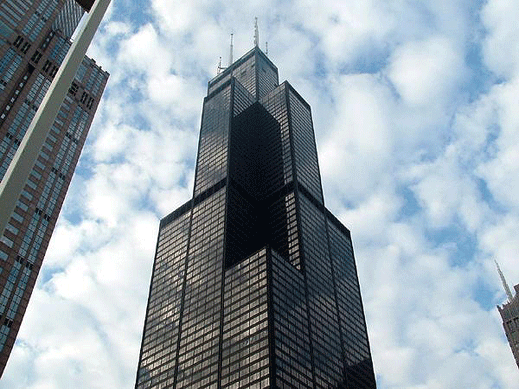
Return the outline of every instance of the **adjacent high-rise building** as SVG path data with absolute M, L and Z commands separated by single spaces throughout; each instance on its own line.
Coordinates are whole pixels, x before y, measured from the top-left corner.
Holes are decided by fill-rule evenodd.
M 15 340 L 46 251 L 56 221 L 95 112 L 108 78 L 108 73 L 104 71 L 91 59 L 85 57 L 78 71 L 28 179 L 4 233 L 0 238 L 0 375 L 2 374 Z M 24 135 L 71 44 L 70 39 L 84 12 L 74 0 L 3 0 L 0 5 L 0 181 L 3 177 Z M 91 4 L 86 0 L 80 2 L 87 10 Z
M 361 297 L 349 230 L 325 208 L 310 107 L 287 81 L 279 85 L 277 67 L 256 47 L 209 82 L 207 96 L 204 101 L 193 198 L 161 220 L 135 388 L 372 388 L 376 386 Z
M 507 302 L 501 306 L 498 305 L 498 309 L 502 318 L 504 330 L 517 365 L 519 368 L 519 284 L 514 286 L 515 292 L 515 297 L 512 293 L 496 261 L 496 265 L 504 288 L 508 298 Z

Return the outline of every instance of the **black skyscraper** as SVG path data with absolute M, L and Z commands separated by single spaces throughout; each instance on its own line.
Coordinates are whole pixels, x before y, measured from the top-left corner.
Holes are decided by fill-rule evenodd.
M 349 231 L 324 206 L 310 107 L 287 81 L 279 86 L 277 67 L 256 47 L 208 83 L 208 94 L 204 102 L 193 198 L 161 221 L 146 317 L 136 387 L 213 388 L 376 388 L 359 287 Z

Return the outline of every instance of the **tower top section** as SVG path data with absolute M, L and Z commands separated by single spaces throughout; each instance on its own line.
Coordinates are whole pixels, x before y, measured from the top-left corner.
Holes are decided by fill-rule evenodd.
M 253 99 L 257 100 L 265 95 L 279 85 L 278 73 L 278 69 L 258 46 L 254 46 L 250 51 L 224 69 L 220 68 L 221 72 L 209 82 L 208 89 L 208 96 L 233 78 L 238 82 L 251 94 Z

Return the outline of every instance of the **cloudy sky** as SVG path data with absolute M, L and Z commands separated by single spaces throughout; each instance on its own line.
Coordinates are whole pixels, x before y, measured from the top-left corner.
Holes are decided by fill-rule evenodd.
M 326 204 L 352 232 L 374 362 L 379 388 L 518 388 L 519 373 L 503 333 L 496 305 L 506 301 L 493 261 L 498 260 L 510 284 L 519 283 L 519 28 L 519 8 L 514 0 L 319 0 L 184 1 L 172 0 L 114 0 L 88 54 L 112 74 L 76 172 L 0 388 L 130 388 L 134 383 L 159 219 L 190 198 L 202 104 L 208 81 L 215 75 L 219 57 L 227 63 L 229 34 L 235 33 L 235 59 L 252 48 L 254 16 L 259 17 L 261 48 L 268 41 L 270 58 L 279 68 L 281 81 L 287 79 L 312 106 Z

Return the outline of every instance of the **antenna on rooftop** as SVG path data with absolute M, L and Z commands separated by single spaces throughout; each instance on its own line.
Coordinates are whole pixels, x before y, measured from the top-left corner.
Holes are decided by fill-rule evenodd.
M 267 57 L 268 55 L 268 42 L 265 43 L 266 47 L 266 52 L 265 53 Z
M 255 47 L 259 47 L 259 32 L 258 23 L 258 19 L 259 18 L 255 17 L 255 26 L 254 43 Z
M 513 297 L 510 289 L 501 270 L 497 261 L 495 259 L 494 261 L 495 263 L 500 277 L 504 288 L 506 293 L 508 297 L 509 302 L 513 301 Z
M 219 63 L 217 69 L 217 74 L 220 74 L 222 70 L 226 69 L 223 67 L 222 66 L 222 57 L 219 57 Z
M 233 62 L 233 33 L 231 33 L 230 51 L 229 66 L 231 66 Z

